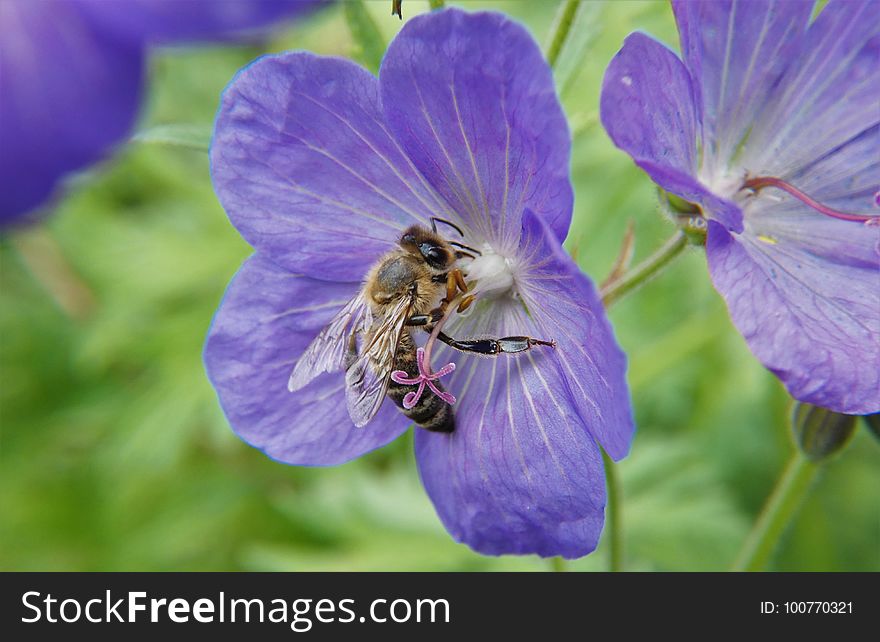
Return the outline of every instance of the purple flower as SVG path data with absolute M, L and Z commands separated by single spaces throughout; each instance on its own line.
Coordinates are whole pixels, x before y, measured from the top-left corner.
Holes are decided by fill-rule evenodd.
M 880 179 L 880 29 L 875 2 L 831 2 L 811 24 L 811 2 L 672 2 L 682 42 L 683 59 L 641 32 L 630 35 L 606 71 L 601 100 L 601 118 L 614 143 L 632 156 L 660 187 L 698 205 L 708 222 L 706 249 L 711 279 L 727 303 L 733 321 L 758 359 L 780 379 L 794 398 L 839 412 L 860 415 L 880 410 L 880 231 L 876 201 Z
M 225 38 L 241 30 L 255 28 L 279 17 L 299 13 L 315 5 L 314 1 L 282 0 L 132 0 L 122 1 L 86 0 L 3 0 L 0 4 L 0 194 L 0 226 L 18 221 L 49 198 L 59 180 L 67 173 L 93 163 L 103 157 L 113 145 L 124 139 L 132 128 L 141 100 L 145 51 L 148 43 Z
M 351 62 L 296 52 L 262 58 L 240 72 L 223 94 L 211 154 L 214 186 L 233 224 L 256 249 L 230 285 L 210 331 L 205 352 L 207 370 L 233 429 L 245 440 L 285 464 L 337 465 L 388 443 L 408 429 L 410 421 L 388 400 L 365 426 L 356 428 L 347 410 L 344 372 L 326 372 L 291 394 L 287 380 L 307 345 L 356 296 L 370 267 L 398 244 L 406 227 L 427 226 L 434 215 L 460 226 L 464 237 L 450 236 L 482 253 L 459 261 L 478 298 L 467 312 L 453 314 L 443 331 L 458 339 L 523 335 L 556 341 L 556 347 L 538 346 L 521 354 L 478 358 L 443 346 L 435 351 L 435 364 L 455 362 L 457 367 L 394 374 L 414 387 L 410 402 L 425 394 L 438 403 L 454 403 L 455 431 L 441 434 L 416 427 L 415 448 L 422 481 L 452 537 L 481 552 L 579 556 L 594 550 L 602 527 L 605 492 L 599 442 L 615 460 L 627 454 L 633 427 L 624 373 L 625 364 L 593 286 L 559 246 L 570 224 L 573 197 L 569 177 L 570 137 L 548 67 L 527 31 L 499 14 L 445 10 L 409 20 L 387 50 L 378 79 Z M 441 399 L 433 389 L 440 375 L 451 398 Z M 413 329 L 417 341 L 428 335 Z

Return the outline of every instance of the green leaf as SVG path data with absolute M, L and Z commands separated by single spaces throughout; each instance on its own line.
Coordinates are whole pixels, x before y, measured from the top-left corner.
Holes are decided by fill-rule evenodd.
M 747 529 L 747 520 L 717 470 L 705 456 L 698 440 L 681 437 L 657 439 L 643 434 L 635 444 L 633 453 L 619 464 L 623 487 L 623 527 L 630 570 L 677 570 L 698 571 L 721 570 L 726 564 L 720 560 L 731 560 Z
M 212 133 L 212 127 L 208 125 L 184 124 L 168 124 L 166 125 L 159 125 L 137 133 L 132 138 L 132 142 L 147 144 L 174 146 L 205 152 L 209 150 Z
M 386 44 L 376 24 L 362 0 L 350 0 L 344 3 L 344 12 L 348 26 L 355 44 L 355 49 L 352 53 L 353 57 L 374 72 L 378 71 L 386 48 Z
M 599 33 L 599 17 L 605 2 L 578 2 L 567 34 L 554 60 L 554 75 L 560 96 L 566 94 L 583 67 L 587 51 L 595 40 Z

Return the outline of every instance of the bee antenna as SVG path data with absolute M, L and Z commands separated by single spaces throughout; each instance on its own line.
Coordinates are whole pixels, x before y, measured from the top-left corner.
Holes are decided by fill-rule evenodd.
M 459 242 L 449 241 L 450 245 L 475 253 L 477 255 L 482 256 L 482 252 L 477 249 Z
M 438 222 L 443 223 L 457 231 L 460 236 L 464 238 L 464 234 L 459 226 L 448 220 L 442 218 L 436 217 L 432 217 L 430 218 L 432 230 L 436 233 L 437 232 L 436 223 Z

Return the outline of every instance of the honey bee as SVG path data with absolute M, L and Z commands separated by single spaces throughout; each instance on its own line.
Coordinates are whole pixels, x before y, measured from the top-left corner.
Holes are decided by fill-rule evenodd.
M 409 388 L 392 380 L 391 373 L 399 369 L 414 377 L 418 373 L 417 348 L 412 331 L 417 328 L 431 332 L 444 317 L 450 304 L 455 303 L 459 312 L 464 311 L 474 300 L 462 273 L 456 265 L 461 260 L 473 259 L 480 251 L 456 241 L 445 240 L 437 231 L 436 222 L 442 222 L 463 235 L 457 225 L 443 219 L 431 218 L 431 230 L 417 225 L 404 230 L 396 247 L 382 256 L 369 271 L 360 292 L 340 310 L 307 348 L 294 367 L 288 383 L 288 390 L 296 391 L 324 372 L 344 370 L 347 409 L 354 424 L 360 428 L 374 418 L 386 395 L 416 424 L 428 430 L 447 433 L 455 431 L 453 408 L 437 395 L 423 394 L 412 408 L 405 408 L 403 400 Z M 439 332 L 437 338 L 459 351 L 491 356 L 525 351 L 536 345 L 555 346 L 555 342 L 520 336 L 458 340 Z M 434 384 L 442 391 L 438 381 Z

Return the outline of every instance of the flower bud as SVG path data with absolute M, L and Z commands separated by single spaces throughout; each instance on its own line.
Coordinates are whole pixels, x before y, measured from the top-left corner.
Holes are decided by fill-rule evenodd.
M 707 223 L 699 206 L 665 190 L 658 189 L 661 207 L 665 212 L 687 236 L 690 242 L 695 245 L 705 245 L 707 230 Z
M 796 443 L 805 455 L 813 461 L 820 461 L 840 451 L 848 442 L 854 431 L 857 417 L 853 415 L 848 415 L 834 412 L 824 408 L 805 403 L 797 402 L 794 407 L 792 415 L 792 426 Z
M 682 216 L 688 217 L 701 215 L 701 211 L 699 206 L 684 199 L 670 192 L 659 189 L 661 201 L 672 215 L 677 217 Z

